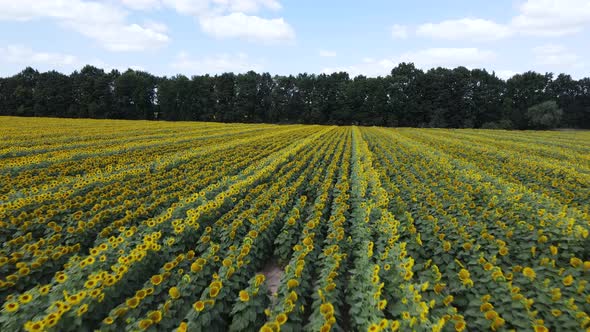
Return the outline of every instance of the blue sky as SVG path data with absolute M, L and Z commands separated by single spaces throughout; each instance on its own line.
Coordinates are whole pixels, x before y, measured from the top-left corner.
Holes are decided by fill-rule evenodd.
M 362 74 L 370 76 L 385 75 L 400 61 L 413 62 L 423 69 L 439 66 L 452 67 L 464 65 L 470 68 L 485 68 L 503 77 L 529 70 L 571 74 L 577 78 L 589 76 L 590 68 L 590 0 L 510 0 L 488 1 L 446 0 L 389 1 L 281 0 L 108 0 L 104 1 L 72 0 L 49 1 L 43 0 L 0 0 L 0 76 L 13 75 L 29 65 L 42 70 L 54 69 L 68 74 L 88 63 L 107 69 L 141 69 L 160 75 L 218 73 L 226 71 L 243 72 L 251 69 L 275 74 L 318 73 L 344 70 L 353 75 Z

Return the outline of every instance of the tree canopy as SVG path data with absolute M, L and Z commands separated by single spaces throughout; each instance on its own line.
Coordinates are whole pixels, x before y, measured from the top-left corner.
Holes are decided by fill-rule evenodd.
M 278 76 L 250 71 L 243 74 L 226 73 L 217 75 L 159 77 L 143 71 L 128 70 L 122 73 L 115 70 L 108 72 L 89 65 L 68 75 L 53 71 L 41 73 L 29 67 L 13 77 L 0 78 L 0 115 L 194 121 L 292 123 L 460 128 L 540 129 L 557 127 L 590 128 L 590 78 L 575 80 L 570 75 L 560 74 L 556 77 L 550 73 L 542 74 L 530 71 L 503 80 L 486 70 L 461 67 L 451 69 L 439 67 L 424 71 L 409 63 L 401 63 L 386 76 L 373 78 L 362 76 L 352 77 L 343 72 L 328 74 L 306 74 Z

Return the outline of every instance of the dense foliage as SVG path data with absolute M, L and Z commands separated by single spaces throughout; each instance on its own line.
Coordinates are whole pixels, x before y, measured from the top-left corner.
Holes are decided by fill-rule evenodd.
M 139 331 L 457 331 L 582 331 L 590 328 L 590 133 L 581 131 L 539 132 L 316 126 L 21 118 L 2 117 L 0 123 L 0 331 Z M 269 293 L 269 281 L 261 272 L 266 262 L 277 261 L 284 272 L 277 289 Z
M 590 128 L 590 78 L 575 80 L 569 75 L 561 74 L 557 76 L 528 72 L 516 75 L 505 81 L 484 70 L 459 67 L 454 69 L 436 68 L 424 72 L 411 64 L 401 63 L 385 77 L 369 78 L 362 76 L 351 78 L 345 73 L 287 76 L 274 76 L 252 72 L 241 74 L 226 73 L 220 75 L 157 77 L 146 72 L 129 70 L 123 73 L 116 71 L 106 72 L 90 65 L 68 76 L 54 71 L 40 73 L 30 67 L 12 77 L 0 78 L 0 115 L 128 119 L 148 119 L 265 123 L 349 124 L 413 127 L 533 129 L 551 127 Z M 537 118 L 538 105 L 553 101 L 559 107 L 548 116 Z

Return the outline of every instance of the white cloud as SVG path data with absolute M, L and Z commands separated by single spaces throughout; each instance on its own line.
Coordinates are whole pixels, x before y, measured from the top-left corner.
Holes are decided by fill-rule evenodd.
M 426 23 L 419 26 L 416 32 L 419 36 L 429 37 L 437 39 L 456 40 L 486 41 L 503 39 L 518 34 L 528 36 L 555 37 L 579 33 L 583 30 L 585 26 L 590 25 L 590 1 L 586 0 L 527 0 L 518 7 L 518 12 L 508 23 L 504 24 L 480 18 L 464 18 L 444 21 L 437 23 Z
M 401 55 L 398 62 L 413 62 L 418 66 L 424 68 L 428 68 L 440 66 L 448 67 L 465 66 L 469 66 L 467 67 L 486 65 L 487 63 L 495 58 L 495 53 L 488 50 L 483 50 L 476 48 L 431 48 L 414 52 L 409 52 Z
M 349 66 L 324 68 L 321 72 L 330 73 L 340 71 L 345 71 L 352 75 L 383 76 L 389 74 L 391 70 L 401 62 L 413 62 L 416 66 L 424 69 L 428 69 L 440 66 L 450 68 L 459 66 L 474 67 L 487 66 L 491 60 L 495 59 L 495 53 L 487 50 L 481 50 L 477 48 L 430 48 L 427 49 L 404 53 L 398 56 L 391 58 L 381 59 L 365 58 L 361 63 Z
M 496 76 L 504 80 L 506 80 L 517 74 L 518 74 L 518 72 L 511 70 L 497 70 L 499 71 L 495 71 Z
M 289 24 L 285 22 L 283 18 L 271 19 L 266 19 L 256 16 L 251 16 L 241 13 L 234 13 L 224 16 L 218 16 L 204 17 L 199 20 L 202 30 L 206 33 L 218 38 L 238 38 L 250 41 L 264 42 L 287 41 L 291 40 L 295 38 L 295 33 Z
M 181 52 L 170 66 L 175 70 L 192 74 L 217 74 L 227 72 L 242 73 L 250 70 L 259 71 L 263 69 L 263 65 L 251 61 L 247 55 L 242 53 L 234 54 L 223 54 L 215 56 L 211 56 L 200 58 L 191 58 L 190 55 L 185 52 Z
M 0 47 L 0 62 L 9 63 L 27 66 L 39 65 L 46 66 L 53 68 L 71 68 L 80 66 L 83 64 L 76 56 L 62 53 L 42 52 L 37 52 L 30 48 L 19 45 L 11 45 L 4 47 Z
M 279 42 L 295 39 L 295 34 L 293 29 L 282 17 L 276 18 L 265 18 L 251 14 L 256 13 L 264 9 L 275 11 L 282 8 L 281 4 L 276 0 L 165 0 L 161 0 L 162 5 L 172 8 L 181 14 L 193 16 L 197 18 L 203 32 L 217 38 L 237 38 L 257 42 Z
M 122 4 L 132 9 L 137 10 L 148 10 L 160 8 L 161 4 L 160 0 L 121 0 Z
M 583 30 L 584 26 L 590 24 L 590 1 L 584 0 L 528 0 L 520 6 L 520 14 L 513 18 L 511 23 L 514 29 L 526 35 L 547 36 L 560 36 L 577 33 Z
M 156 48 L 166 44 L 169 40 L 167 35 L 151 28 L 144 27 L 137 24 L 123 25 L 106 25 L 102 26 L 76 23 L 68 23 L 65 25 L 71 27 L 80 33 L 86 36 L 96 40 L 101 43 L 103 47 L 111 51 L 141 51 Z
M 179 13 L 185 15 L 191 15 L 196 16 L 205 14 L 210 11 L 209 6 L 209 0 L 162 0 L 161 3 L 165 6 L 173 9 Z
M 495 40 L 504 38 L 510 36 L 512 32 L 509 27 L 488 20 L 476 18 L 464 18 L 455 20 L 448 20 L 437 23 L 427 23 L 419 26 L 416 33 L 420 36 L 429 37 L 437 39 L 454 40 L 461 40 L 484 41 Z
M 273 10 L 278 10 L 282 8 L 281 4 L 275 0 L 215 0 L 214 2 L 215 4 L 225 6 L 227 11 L 250 13 L 258 12 L 261 8 L 267 8 Z
M 150 20 L 146 20 L 143 25 L 145 29 L 150 29 L 150 30 L 164 34 L 168 32 L 169 31 L 168 26 L 162 23 Z
M 329 74 L 335 72 L 346 72 L 353 76 L 363 75 L 368 76 L 376 77 L 377 76 L 384 76 L 388 74 L 395 67 L 397 63 L 392 59 L 387 59 L 366 61 L 370 59 L 363 59 L 366 60 L 361 63 L 349 66 L 333 67 L 323 68 L 322 73 Z
M 109 23 L 115 21 L 122 21 L 126 17 L 125 13 L 113 6 L 107 4 L 77 0 L 70 0 L 54 1 L 42 0 L 38 1 L 32 0 L 13 1 L 7 0 L 0 0 L 0 19 L 5 20 L 13 20 L 26 21 L 41 18 L 50 18 L 68 21 L 89 21 L 95 23 Z
M 401 25 L 396 24 L 391 27 L 391 34 L 393 38 L 398 39 L 406 39 L 408 36 L 407 27 L 402 25 Z
M 275 0 L 160 0 L 161 4 L 174 9 L 180 13 L 185 14 L 198 16 L 209 15 L 221 15 L 225 13 L 237 12 L 250 13 L 256 13 L 263 9 L 267 9 L 275 11 L 282 8 L 281 4 Z M 130 0 L 133 1 L 151 1 L 149 0 Z
M 148 10 L 159 9 L 162 7 L 166 7 L 174 9 L 183 14 L 194 15 L 207 15 L 220 14 L 228 12 L 234 12 L 255 13 L 263 9 L 267 9 L 275 11 L 282 8 L 281 4 L 276 0 L 119 0 L 123 5 L 134 10 Z
M 103 3 L 75 0 L 47 1 L 22 0 L 18 1 L 0 0 L 0 20 L 25 21 L 47 18 L 54 20 L 64 27 L 78 32 L 99 42 L 104 48 L 114 51 L 137 51 L 158 48 L 168 43 L 169 38 L 166 34 L 148 27 L 127 23 L 127 12 L 107 3 Z
M 320 50 L 319 52 L 319 56 L 324 57 L 333 57 L 337 56 L 337 53 L 333 51 L 325 50 Z
M 540 65 L 546 66 L 569 67 L 576 67 L 581 65 L 580 60 L 581 58 L 576 54 L 570 51 L 565 47 L 561 45 L 551 44 L 546 44 L 533 49 L 533 53 L 535 56 L 535 64 Z
M 0 65 L 5 64 L 8 66 L 0 66 L 1 67 L 11 67 L 18 71 L 22 70 L 25 66 L 31 66 L 40 70 L 56 70 L 66 73 L 81 69 L 84 65 L 89 64 L 103 69 L 108 72 L 114 69 L 123 72 L 130 68 L 136 70 L 145 70 L 143 67 L 135 65 L 121 65 L 123 64 L 114 65 L 108 64 L 97 58 L 89 59 L 81 59 L 74 55 L 56 52 L 46 52 L 40 51 L 21 45 L 9 45 L 4 47 L 0 47 Z M 0 75 L 10 75 L 17 73 L 13 72 L 0 71 Z

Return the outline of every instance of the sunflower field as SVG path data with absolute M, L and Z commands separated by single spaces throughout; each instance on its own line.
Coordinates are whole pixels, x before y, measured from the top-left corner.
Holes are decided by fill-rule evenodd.
M 357 127 L 54 119 L 0 117 L 0 331 L 491 331 L 590 331 L 590 132 L 574 131 L 533 132 Z M 269 266 L 279 271 L 276 284 L 269 279 Z

